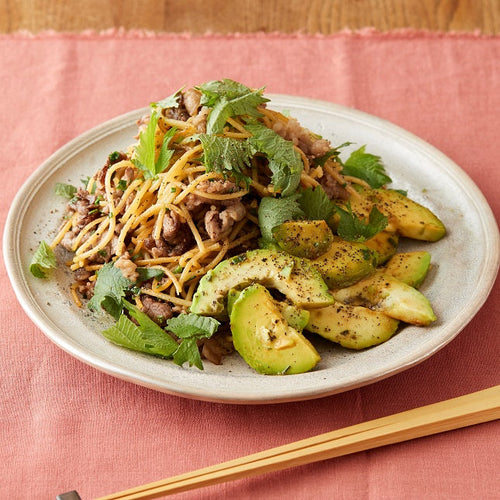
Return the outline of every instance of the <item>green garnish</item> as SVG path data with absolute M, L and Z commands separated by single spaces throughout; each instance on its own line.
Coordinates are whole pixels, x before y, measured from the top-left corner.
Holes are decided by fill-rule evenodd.
M 245 86 L 228 78 L 220 81 L 212 81 L 206 83 L 197 88 L 202 92 L 201 104 L 211 108 L 207 121 L 207 134 L 218 134 L 222 132 L 228 118 L 241 115 L 253 117 L 257 117 L 261 116 L 258 106 L 270 100 L 262 96 L 263 89 L 252 90 Z
M 175 127 L 168 130 L 164 137 L 158 158 L 156 160 L 155 133 L 158 120 L 158 116 L 155 111 L 151 115 L 150 120 L 145 130 L 141 132 L 139 139 L 139 143 L 136 148 L 135 152 L 135 156 L 132 160 L 135 166 L 144 172 L 145 178 L 153 178 L 159 173 L 163 172 L 168 166 L 174 152 L 173 150 L 169 149 L 169 144 L 173 136 L 177 132 Z
M 179 100 L 181 96 L 181 92 L 184 87 L 183 87 L 176 92 L 160 101 L 151 103 L 150 106 L 154 109 L 159 109 L 177 108 L 179 105 Z
M 275 192 L 280 192 L 282 196 L 288 196 L 295 192 L 300 182 L 300 179 L 303 168 L 303 163 L 300 154 L 296 151 L 292 142 L 284 139 L 275 132 L 264 125 L 256 122 L 246 124 L 246 129 L 253 134 L 248 140 L 254 154 L 263 153 L 267 158 L 269 162 L 268 166 L 272 173 L 271 181 Z
M 336 211 L 340 218 L 337 230 L 338 235 L 347 241 L 362 242 L 374 236 L 385 228 L 388 222 L 388 218 L 381 213 L 375 206 L 371 210 L 368 220 L 358 218 L 352 211 L 350 203 L 347 203 L 346 210 L 336 205 Z
M 308 188 L 303 191 L 302 192 L 299 199 L 299 204 L 307 219 L 312 220 L 324 220 L 328 222 L 332 216 L 335 210 L 335 205 L 328 197 L 321 185 L 314 188 Z
M 172 332 L 178 337 L 182 339 L 180 346 L 173 355 L 173 359 L 175 363 L 181 366 L 186 362 L 191 366 L 195 366 L 202 370 L 203 366 L 197 343 L 197 340 L 211 337 L 217 330 L 220 325 L 220 322 L 211 317 L 202 316 L 192 313 L 187 314 L 182 314 L 167 321 L 166 329 Z
M 63 183 L 56 183 L 55 188 L 55 193 L 56 195 L 61 196 L 68 199 L 72 199 L 76 193 L 78 189 L 74 186 L 69 184 Z
M 385 170 L 380 157 L 366 152 L 365 151 L 365 146 L 363 146 L 352 153 L 347 160 L 343 163 L 342 174 L 356 177 L 365 181 L 373 188 L 379 188 L 392 181 L 392 179 L 386 175 Z
M 197 137 L 199 138 L 204 150 L 203 159 L 205 166 L 207 172 L 214 171 L 222 174 L 225 176 L 232 175 L 237 183 L 243 180 L 248 185 L 251 179 L 243 174 L 243 170 L 251 165 L 252 152 L 248 142 L 227 137 L 222 137 L 205 134 L 199 134 Z
M 48 270 L 55 268 L 57 264 L 56 259 L 54 252 L 50 246 L 43 240 L 39 245 L 37 249 L 34 254 L 30 264 L 30 271 L 32 275 L 38 278 L 46 278 Z
M 258 218 L 263 242 L 270 242 L 274 240 L 272 231 L 276 227 L 286 221 L 299 219 L 304 217 L 304 213 L 298 202 L 299 193 L 288 197 L 280 198 L 265 197 L 261 200 L 258 211 Z
M 113 317 L 118 320 L 123 309 L 122 300 L 125 295 L 126 290 L 133 285 L 133 282 L 124 276 L 119 268 L 115 267 L 111 262 L 106 264 L 98 271 L 94 289 L 94 294 L 88 303 L 89 310 L 98 311 L 102 308 L 108 312 Z

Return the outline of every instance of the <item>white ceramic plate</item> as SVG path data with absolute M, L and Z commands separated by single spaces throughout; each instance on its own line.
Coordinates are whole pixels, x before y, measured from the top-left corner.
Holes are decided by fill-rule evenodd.
M 421 328 L 407 326 L 385 344 L 359 352 L 349 351 L 325 341 L 317 343 L 322 360 L 315 370 L 306 374 L 283 376 L 264 376 L 256 374 L 235 354 L 218 367 L 206 361 L 204 371 L 179 367 L 172 362 L 133 352 L 109 343 L 99 333 L 106 325 L 72 304 L 68 290 L 71 278 L 65 269 L 57 270 L 48 281 L 33 278 L 28 269 L 33 252 L 43 238 L 50 242 L 59 226 L 65 202 L 53 194 L 56 181 L 79 185 L 81 178 L 91 175 L 104 164 L 110 152 L 126 148 L 137 134 L 136 121 L 146 110 L 137 110 L 103 124 L 72 141 L 58 151 L 34 172 L 15 198 L 8 217 L 4 238 L 4 253 L 8 272 L 19 301 L 32 320 L 52 341 L 78 359 L 114 376 L 161 391 L 201 400 L 238 403 L 269 403 L 310 399 L 333 394 L 368 384 L 402 371 L 424 360 L 447 344 L 464 328 L 485 301 L 492 287 L 499 266 L 499 233 L 492 212 L 480 191 L 465 173 L 447 157 L 428 144 L 393 124 L 364 113 L 329 103 L 275 94 L 271 99 L 271 108 L 287 110 L 305 126 L 331 140 L 334 146 L 351 140 L 357 147 L 367 144 L 367 151 L 381 156 L 395 187 L 407 190 L 410 197 L 432 209 L 444 221 L 449 233 L 441 242 L 426 244 L 411 242 L 405 248 L 415 249 L 425 248 L 431 252 L 434 265 L 421 290 L 430 300 L 439 319 L 431 327 Z

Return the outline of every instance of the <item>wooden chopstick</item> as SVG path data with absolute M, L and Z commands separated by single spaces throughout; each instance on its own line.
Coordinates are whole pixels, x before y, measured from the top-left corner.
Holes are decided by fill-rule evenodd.
M 351 426 L 219 464 L 102 497 L 98 500 L 126 500 L 151 499 L 219 483 L 315 462 L 344 455 L 455 429 L 494 420 L 500 418 L 500 384 L 494 387 L 459 397 Z

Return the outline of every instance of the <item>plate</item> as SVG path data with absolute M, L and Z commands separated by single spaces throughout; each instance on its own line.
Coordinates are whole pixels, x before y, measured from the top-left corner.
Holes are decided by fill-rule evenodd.
M 256 374 L 236 354 L 230 357 L 220 367 L 205 361 L 205 369 L 182 368 L 171 362 L 127 350 L 110 343 L 98 333 L 107 326 L 72 303 L 68 290 L 71 279 L 66 269 L 58 269 L 49 280 L 40 280 L 31 276 L 28 269 L 32 254 L 42 239 L 50 241 L 56 232 L 64 211 L 64 201 L 53 195 L 56 181 L 79 185 L 81 178 L 91 175 L 104 164 L 109 153 L 127 147 L 137 133 L 136 121 L 147 109 L 133 111 L 96 127 L 64 146 L 38 168 L 18 193 L 9 212 L 4 235 L 4 254 L 9 276 L 19 301 L 33 322 L 57 345 L 80 360 L 111 375 L 153 389 L 194 399 L 231 403 L 273 403 L 318 398 L 366 385 L 403 371 L 430 357 L 454 338 L 468 323 L 486 300 L 498 271 L 499 261 L 499 237 L 497 224 L 483 195 L 467 175 L 445 155 L 412 134 L 386 121 L 359 111 L 326 102 L 285 95 L 271 95 L 270 108 L 287 111 L 305 126 L 331 140 L 334 146 L 351 140 L 354 149 L 366 144 L 368 152 L 381 156 L 395 187 L 407 190 L 410 197 L 427 206 L 441 218 L 448 229 L 447 237 L 436 243 L 406 243 L 405 249 L 426 249 L 431 251 L 433 266 L 421 290 L 430 300 L 439 319 L 431 326 L 423 328 L 407 326 L 384 344 L 359 352 L 350 351 L 322 340 L 317 344 L 322 360 L 314 371 L 300 375 L 266 376 Z

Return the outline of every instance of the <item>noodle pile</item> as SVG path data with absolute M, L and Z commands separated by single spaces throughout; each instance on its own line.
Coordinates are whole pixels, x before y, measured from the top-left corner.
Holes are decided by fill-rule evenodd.
M 114 262 L 126 276 L 136 276 L 137 266 L 162 270 L 161 276 L 143 283 L 134 298 L 139 308 L 145 295 L 170 304 L 176 313 L 188 311 L 200 278 L 227 257 L 257 247 L 260 234 L 257 213 L 260 198 L 276 195 L 265 160 L 257 155 L 243 173 L 251 182 L 238 181 L 225 173 L 206 170 L 201 142 L 196 137 L 200 130 L 200 112 L 181 120 L 162 108 L 155 129 L 156 158 L 158 157 L 166 134 L 171 134 L 169 148 L 174 151 L 167 168 L 154 176 L 147 176 L 134 162 L 137 144 L 131 146 L 126 153 L 113 153 L 105 166 L 92 177 L 68 207 L 68 219 L 51 244 L 52 249 L 60 245 L 75 253 L 69 265 L 75 273 L 76 280 L 73 289 L 74 300 L 81 306 L 81 297 L 87 298 L 92 295 L 92 285 L 96 279 L 96 272 L 107 262 Z M 303 164 L 300 182 L 300 188 L 317 187 L 326 176 L 349 194 L 358 195 L 350 184 L 363 182 L 358 179 L 344 177 L 334 157 L 328 159 L 320 166 L 313 164 L 315 145 L 320 153 L 330 148 L 329 143 L 304 129 L 300 129 L 301 137 L 293 136 L 291 118 L 260 105 L 258 121 L 293 142 Z M 251 136 L 242 117 L 228 117 L 220 136 L 243 140 Z M 218 224 L 234 212 L 239 210 L 240 215 L 231 219 L 222 232 L 211 234 L 207 230 L 207 211 Z M 139 130 L 144 130 L 149 118 L 139 121 Z M 164 236 L 172 228 L 172 241 Z M 308 143 L 307 148 L 302 146 L 305 136 Z

